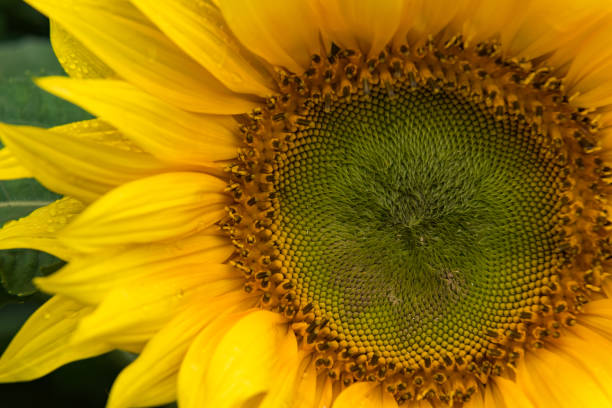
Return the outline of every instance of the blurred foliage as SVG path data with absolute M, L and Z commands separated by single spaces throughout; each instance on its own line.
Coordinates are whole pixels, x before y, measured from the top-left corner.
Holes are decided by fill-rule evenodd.
M 48 20 L 20 0 L 0 0 L 0 121 L 7 123 L 48 127 L 89 118 L 84 111 L 37 88 L 32 81 L 33 77 L 65 74 L 55 58 L 48 39 Z M 42 378 L 31 382 L 10 384 L 0 384 L 0 407 L 14 408 L 63 407 L 104 408 L 113 380 L 121 369 L 135 357 L 131 354 L 117 351 L 95 358 L 69 364 Z M 49 273 L 61 266 L 64 262 L 47 254 L 29 250 L 0 251 L 0 280 L 8 290 L 0 290 L 0 318 L 0 351 L 4 350 L 21 325 L 48 297 L 38 292 L 31 284 L 31 277 Z M 57 199 L 58 195 L 47 190 L 34 180 L 0 181 L 0 226 L 9 220 L 23 217 L 40 206 Z
M 21 0 L 0 0 L 0 41 L 21 37 L 26 35 L 47 36 L 49 24 L 47 19 Z
M 49 127 L 84 119 L 91 117 L 81 109 L 69 103 L 43 91 L 36 86 L 32 80 L 33 78 L 52 75 L 63 75 L 64 71 L 56 59 L 47 38 L 28 38 L 0 43 L 0 94 L 0 119 L 4 122 L 45 127 Z

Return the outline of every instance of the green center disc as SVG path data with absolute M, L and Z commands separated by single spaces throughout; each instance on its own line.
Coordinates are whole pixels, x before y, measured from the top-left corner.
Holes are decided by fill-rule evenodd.
M 559 222 L 561 168 L 548 159 L 549 149 L 536 132 L 517 117 L 508 116 L 498 121 L 483 105 L 454 94 L 398 85 L 390 98 L 385 89 L 373 88 L 368 96 L 361 94 L 349 102 L 336 102 L 327 110 L 316 104 L 308 117 L 315 125 L 300 133 L 285 157 L 275 163 L 279 215 L 276 221 L 289 275 L 301 300 L 313 304 L 339 337 L 364 350 L 414 366 L 450 355 L 480 359 L 490 340 L 486 333 L 512 327 L 518 323 L 521 312 L 538 303 L 541 288 L 556 271 L 559 240 L 554 231 Z

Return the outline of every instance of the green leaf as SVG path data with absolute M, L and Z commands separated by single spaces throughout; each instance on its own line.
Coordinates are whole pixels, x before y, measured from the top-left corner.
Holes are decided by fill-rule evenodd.
M 39 89 L 32 81 L 32 77 L 51 75 L 64 75 L 63 70 L 55 58 L 48 39 L 28 39 L 0 44 L 0 121 L 7 123 L 48 127 L 91 118 L 91 116 L 79 108 Z M 46 275 L 60 268 L 64 262 L 46 253 L 24 249 L 0 251 L 0 281 L 6 292 L 0 294 L 0 305 L 31 294 L 37 291 L 31 282 L 33 277 Z M 46 189 L 33 179 L 0 181 L 0 225 L 12 220 L 24 217 L 36 209 L 54 201 L 61 196 Z
M 61 196 L 46 189 L 33 179 L 21 179 L 17 180 L 0 181 L 0 226 L 8 221 L 24 217 L 36 209 L 51 203 L 61 197 Z
M 5 43 L 0 45 L 0 97 L 0 121 L 7 123 L 49 127 L 80 120 L 88 119 L 93 117 L 80 108 L 43 91 L 35 85 L 32 79 L 36 77 L 55 75 L 64 75 L 64 71 L 54 56 L 52 49 L 47 39 L 30 38 L 23 40 Z
M 0 280 L 9 295 L 22 296 L 30 295 L 38 291 L 32 283 L 32 278 L 40 276 L 45 276 L 61 268 L 66 263 L 53 256 L 39 251 L 21 249 L 16 250 L 8 250 L 0 252 Z
M 53 256 L 42 252 L 26 249 L 0 251 L 0 280 L 8 295 L 23 296 L 33 294 L 36 290 L 31 282 L 32 278 L 49 274 L 63 266 L 64 262 Z M 46 189 L 33 179 L 4 181 L 0 183 L 0 226 L 8 221 L 26 216 L 35 209 L 48 204 L 59 198 L 60 196 Z M 5 300 L 10 300 L 10 297 Z

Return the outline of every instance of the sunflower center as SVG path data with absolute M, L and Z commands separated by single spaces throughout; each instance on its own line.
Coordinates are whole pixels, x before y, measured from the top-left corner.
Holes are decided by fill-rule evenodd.
M 513 369 L 525 349 L 537 349 L 560 337 L 565 327 L 573 325 L 582 305 L 600 292 L 602 261 L 611 255 L 606 230 L 609 224 L 601 196 L 611 188 L 607 180 L 612 172 L 598 157 L 594 134 L 599 129 L 586 110 L 569 106 L 561 82 L 546 68 L 501 58 L 494 43 L 467 47 L 457 36 L 441 46 L 389 48 L 376 59 L 366 60 L 355 51 L 334 49 L 326 60 L 314 55 L 311 68 L 300 76 L 278 71 L 279 94 L 241 121 L 246 143 L 236 162 L 226 169 L 231 174 L 228 188 L 235 201 L 222 225 L 238 249 L 231 263 L 245 274 L 245 290 L 261 292 L 261 307 L 284 314 L 303 349 L 312 352 L 315 365 L 343 387 L 357 381 L 381 381 L 398 401 L 429 399 L 434 405 L 466 402 L 493 375 L 513 376 Z
M 275 161 L 279 240 L 288 260 L 288 275 L 304 303 L 315 302 L 331 328 L 364 350 L 414 366 L 428 359 L 442 361 L 444 356 L 462 354 L 476 357 L 485 351 L 489 340 L 485 333 L 508 327 L 519 320 L 519 312 L 540 301 L 537 291 L 552 274 L 552 262 L 559 262 L 558 240 L 550 226 L 558 224 L 560 168 L 545 159 L 550 149 L 534 141 L 533 131 L 521 120 L 497 120 L 479 105 L 451 93 L 420 87 L 414 90 L 399 82 L 390 97 L 386 88 L 373 87 L 369 95 L 358 95 L 349 102 L 337 102 L 327 109 L 315 107 L 308 117 L 315 125 L 299 134 L 285 155 Z

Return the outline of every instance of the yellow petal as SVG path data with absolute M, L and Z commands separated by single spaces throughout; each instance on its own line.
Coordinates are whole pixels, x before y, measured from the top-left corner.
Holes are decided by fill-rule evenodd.
M 220 81 L 230 89 L 237 92 L 254 94 L 264 97 L 271 95 L 276 88 L 268 66 L 244 47 L 231 32 L 219 10 L 213 5 L 207 2 L 196 2 L 189 0 L 170 0 L 162 1 L 136 0 L 132 2 L 145 13 L 151 20 L 186 52 L 203 66 Z
M 78 214 L 84 209 L 84 205 L 80 202 L 71 198 L 63 198 L 36 210 L 27 216 L 19 220 L 7 222 L 0 231 L 0 249 L 23 248 L 29 248 L 44 251 L 63 259 L 68 260 L 75 256 L 75 251 L 69 248 L 65 245 L 57 240 L 57 232 L 63 228 Z
M 451 24 L 452 20 L 472 2 L 468 0 L 445 1 L 442 3 L 425 0 L 409 0 L 405 2 L 400 23 L 394 39 L 394 45 L 398 45 L 406 43 L 407 39 L 409 44 L 419 46 L 426 42 L 429 36 L 435 36 L 445 27 Z
M 484 408 L 539 408 L 534 406 L 522 389 L 513 381 L 500 377 L 496 377 L 487 384 L 484 393 Z
M 91 202 L 111 189 L 128 181 L 164 171 L 168 167 L 150 155 L 144 153 L 125 151 L 66 134 L 33 127 L 0 125 L 0 137 L 11 151 L 43 185 L 54 191 L 74 197 L 84 202 Z
M 317 398 L 317 371 L 314 363 L 312 353 L 302 360 L 302 361 L 298 370 L 298 376 L 296 377 L 297 385 L 295 396 L 295 403 L 293 408 L 316 408 L 318 403 Z
M 551 406 L 562 408 L 585 407 L 597 407 L 612 406 L 612 402 L 600 386 L 593 379 L 590 372 L 585 370 L 576 362 L 557 350 L 550 350 L 543 348 L 526 354 L 524 362 L 517 370 L 517 385 L 524 390 L 528 397 L 536 407 Z
M 612 100 L 610 96 L 612 77 L 610 71 L 612 67 L 612 54 L 608 40 L 612 34 L 609 22 L 612 17 L 612 6 L 608 5 L 607 9 L 600 12 L 597 18 L 592 19 L 598 22 L 583 38 L 578 48 L 579 52 L 572 56 L 571 64 L 565 80 L 566 85 L 569 93 L 578 95 L 571 101 L 576 106 L 585 106 L 591 108 L 596 108 L 612 104 Z
M 192 237 L 167 243 L 147 244 L 128 248 L 113 249 L 73 258 L 70 263 L 50 276 L 35 278 L 34 283 L 45 292 L 65 295 L 85 304 L 99 304 L 111 290 L 122 287 L 132 287 L 140 282 L 171 274 L 173 269 L 179 269 L 191 265 L 208 265 L 221 263 L 227 260 L 234 251 L 234 247 L 230 244 L 225 236 L 199 234 Z M 228 275 L 232 272 L 237 273 L 229 265 L 225 266 Z
M 243 113 L 253 108 L 257 102 L 235 93 L 225 87 L 202 67 L 185 54 L 132 5 L 127 0 L 106 0 L 102 2 L 95 0 L 28 0 L 27 2 L 70 31 L 86 48 L 90 50 L 109 66 L 121 77 L 149 92 L 178 107 L 192 111 L 225 114 Z
M 14 338 L 0 359 L 0 382 L 26 381 L 40 377 L 67 363 L 101 354 L 110 351 L 110 346 L 100 343 L 85 343 L 75 347 L 70 344 L 69 340 L 80 320 L 91 312 L 92 307 L 84 307 L 76 302 L 57 296 L 51 299 L 38 309 L 28 320 Z
M 136 152 L 142 152 L 142 149 L 137 146 L 133 142 L 111 125 L 99 119 L 92 119 L 70 123 L 48 129 L 56 133 L 66 134 L 78 139 L 82 139 L 88 142 L 93 142 L 121 150 Z
M 584 370 L 592 379 L 607 396 L 612 401 L 612 355 L 608 352 L 612 347 L 612 340 L 586 327 L 577 325 L 562 336 L 556 344 L 558 352 L 565 354 L 567 359 L 570 359 Z
M 385 391 L 383 387 L 379 383 L 373 382 L 359 382 L 351 385 L 342 391 L 334 402 L 333 408 L 398 408 L 397 403 L 391 394 Z
M 612 299 L 608 298 L 590 302 L 583 307 L 581 316 L 578 321 L 579 325 L 587 327 L 592 330 L 609 339 L 612 340 Z
M 32 178 L 33 176 L 19 161 L 9 150 L 8 148 L 0 149 L 0 180 L 8 180 L 24 178 Z
M 261 404 L 276 407 L 288 406 L 293 395 L 292 386 L 286 386 L 288 380 L 292 385 L 299 364 L 296 340 L 293 332 L 277 313 L 265 311 L 256 311 L 246 315 L 222 334 L 215 334 L 205 330 L 195 339 L 184 360 L 179 375 L 179 404 L 184 408 L 194 408 L 204 406 L 223 408 L 235 407 L 243 404 L 260 402 Z
M 464 408 L 485 408 L 485 395 L 487 391 L 485 388 L 481 386 L 480 389 L 477 389 L 474 394 L 471 395 L 468 401 L 464 404 Z
M 108 402 L 107 408 L 125 408 L 135 406 L 146 406 L 161 405 L 176 399 L 176 389 L 179 368 L 189 347 L 198 333 L 208 326 L 210 322 L 229 313 L 245 310 L 255 305 L 256 297 L 247 295 L 244 291 L 236 291 L 214 299 L 205 304 L 196 304 L 179 314 L 149 341 L 138 358 L 121 372 L 113 385 Z
M 185 237 L 208 228 L 224 216 L 228 198 L 223 192 L 226 183 L 212 176 L 199 173 L 178 172 L 161 174 L 127 183 L 111 191 L 90 206 L 66 228 L 61 232 L 60 239 L 71 247 L 84 252 L 91 252 L 109 247 L 152 242 Z
M 319 377 L 317 383 L 317 397 L 318 405 L 315 405 L 315 408 L 328 408 L 332 406 L 332 402 L 334 397 L 334 391 L 333 382 L 328 376 L 324 375 Z
M 115 126 L 145 150 L 162 160 L 175 163 L 207 167 L 211 161 L 232 159 L 236 157 L 240 143 L 237 133 L 237 123 L 229 116 L 202 115 L 185 112 L 145 93 L 125 82 L 106 80 L 77 80 L 60 77 L 49 77 L 37 80 L 37 84 L 51 93 L 74 102 Z
M 354 1 L 350 0 L 322 0 L 318 1 L 319 9 L 319 17 L 324 23 L 324 31 L 327 37 L 338 44 L 348 48 L 359 49 L 368 57 L 376 57 L 393 37 L 398 29 L 404 2 L 400 0 L 389 0 L 385 1 L 367 0 Z
M 317 20 L 309 1 L 290 1 L 262 0 L 255 2 L 243 0 L 221 0 L 218 5 L 228 25 L 241 42 L 250 50 L 275 65 L 283 66 L 296 73 L 300 74 L 309 67 L 312 54 L 321 54 L 319 44 L 319 30 L 316 24 Z
M 182 268 L 169 271 L 166 275 L 140 282 L 137 286 L 121 287 L 112 290 L 92 313 L 81 321 L 72 339 L 75 344 L 93 341 L 105 341 L 116 344 L 145 342 L 158 332 L 167 322 L 191 304 L 205 305 L 217 296 L 232 292 L 243 292 L 244 278 L 235 274 L 227 276 L 227 270 L 205 265 L 189 265 Z
M 510 20 L 502 31 L 502 40 L 506 41 L 502 46 L 509 56 L 528 59 L 538 58 L 543 55 L 548 55 L 552 66 L 561 67 L 581 53 L 577 47 L 582 48 L 586 42 L 585 36 L 598 21 L 602 14 L 604 2 L 598 0 L 586 0 L 581 2 L 565 1 L 562 7 L 558 7 L 558 2 L 554 0 L 540 0 L 530 2 L 523 8 L 512 13 L 518 17 L 518 21 Z
M 301 353 L 301 359 L 295 380 L 296 384 L 295 387 L 294 402 L 291 408 L 330 408 L 332 401 L 332 381 L 326 372 L 319 373 L 315 364 L 316 356 L 303 351 Z
M 68 75 L 75 78 L 107 78 L 116 77 L 115 72 L 90 51 L 79 41 L 56 22 L 52 20 L 50 23 L 50 40 L 58 60 Z

